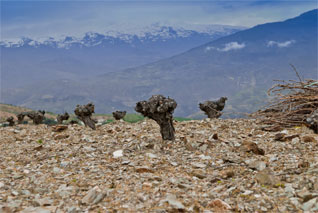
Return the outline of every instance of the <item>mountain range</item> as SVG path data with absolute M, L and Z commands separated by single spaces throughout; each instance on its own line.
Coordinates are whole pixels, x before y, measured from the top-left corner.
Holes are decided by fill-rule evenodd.
M 161 94 L 174 98 L 178 104 L 176 115 L 190 115 L 195 116 L 198 111 L 198 103 L 202 101 L 216 99 L 221 96 L 227 96 L 229 100 L 226 105 L 225 112 L 251 112 L 264 103 L 267 99 L 266 90 L 274 84 L 273 79 L 290 80 L 288 79 L 298 79 L 290 64 L 296 67 L 301 77 L 317 79 L 317 19 L 318 9 L 304 13 L 297 17 L 280 22 L 263 24 L 222 37 L 196 47 L 182 53 L 147 64 L 126 69 L 109 72 L 84 80 L 75 79 L 51 80 L 18 88 L 3 90 L 3 102 L 26 106 L 33 108 L 39 108 L 48 109 L 55 112 L 66 110 L 71 111 L 75 105 L 93 101 L 96 105 L 96 112 L 110 112 L 116 109 L 132 111 L 134 106 L 137 101 L 148 99 L 152 94 Z
M 24 85 L 31 84 L 48 79 L 54 80 L 59 79 L 78 79 L 92 77 L 101 74 L 125 69 L 131 67 L 135 67 L 169 57 L 210 41 L 238 31 L 245 28 L 219 25 L 210 25 L 202 26 L 196 31 L 174 26 L 164 26 L 156 24 L 141 31 L 134 31 L 130 33 L 112 32 L 105 32 L 104 34 L 93 32 L 89 32 L 81 37 L 69 36 L 58 38 L 37 39 L 25 38 L 14 40 L 5 40 L 0 43 L 1 53 L 2 86 L 5 88 L 14 88 Z

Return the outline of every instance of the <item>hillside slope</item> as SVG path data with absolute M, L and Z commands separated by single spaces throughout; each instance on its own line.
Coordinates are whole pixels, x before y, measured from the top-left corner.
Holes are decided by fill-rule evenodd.
M 121 100 L 134 100 L 141 99 L 148 97 L 154 93 L 161 93 L 174 98 L 180 103 L 179 113 L 188 114 L 196 110 L 198 102 L 207 99 L 215 99 L 221 96 L 229 96 L 229 100 L 238 99 L 234 102 L 230 102 L 232 107 L 242 110 L 247 107 L 250 111 L 255 103 L 259 101 L 258 97 L 264 98 L 266 89 L 271 87 L 274 79 L 295 79 L 296 75 L 289 64 L 294 64 L 303 78 L 317 78 L 317 37 L 317 10 L 313 10 L 293 19 L 282 22 L 265 24 L 224 37 L 179 55 L 144 66 L 118 73 L 108 74 L 96 81 L 97 85 L 105 82 L 107 88 L 116 87 L 116 97 L 126 97 Z M 249 102 L 250 96 L 255 98 Z M 118 87 L 119 82 L 122 87 Z M 238 107 L 241 103 L 242 107 Z
M 0 103 L 0 123 L 5 121 L 7 117 L 13 116 L 17 121 L 17 119 L 16 115 L 20 113 L 25 112 L 33 111 L 34 110 L 25 107 L 15 106 L 10 104 L 6 104 Z M 47 118 L 54 119 L 57 117 L 53 113 L 47 112 L 45 116 Z M 24 118 L 27 120 L 28 120 L 28 118 Z
M 124 69 L 138 66 L 152 62 L 175 55 L 197 46 L 221 37 L 238 31 L 245 28 L 218 25 L 214 26 L 206 26 L 208 31 L 202 32 L 182 29 L 166 26 L 153 26 L 141 35 L 131 34 L 119 34 L 111 35 L 92 32 L 88 32 L 82 37 L 77 37 L 67 36 L 62 39 L 58 39 L 50 38 L 43 41 L 39 41 L 35 39 L 25 38 L 14 42 L 6 41 L 0 42 L 1 57 L 2 85 L 3 88 L 13 88 L 29 84 L 34 84 L 48 79 L 52 80 L 61 79 L 81 79 L 90 77 L 109 72 L 113 72 Z
M 208 99 L 216 99 L 221 96 L 228 96 L 229 100 L 225 108 L 225 112 L 250 112 L 256 110 L 263 104 L 267 97 L 266 90 L 272 86 L 274 78 L 283 80 L 296 79 L 295 73 L 288 64 L 293 64 L 298 70 L 302 78 L 317 78 L 317 37 L 317 10 L 313 10 L 296 17 L 285 21 L 265 24 L 224 37 L 175 56 L 139 67 L 117 72 L 108 73 L 91 79 L 80 81 L 71 80 L 63 81 L 44 81 L 38 84 L 11 90 L 3 90 L 3 100 L 7 103 L 11 103 L 36 108 L 42 107 L 57 112 L 68 110 L 78 103 L 83 104 L 91 101 L 95 102 L 97 112 L 108 113 L 116 109 L 123 109 L 132 113 L 136 102 L 147 99 L 154 94 L 161 94 L 174 98 L 178 104 L 176 115 L 187 116 L 198 112 L 198 103 Z
M 318 212 L 318 163 L 318 136 L 304 128 L 291 129 L 285 130 L 286 141 L 275 140 L 277 132 L 263 132 L 254 120 L 205 120 L 199 121 L 175 122 L 176 140 L 163 142 L 160 135 L 159 126 L 151 120 L 136 123 L 116 122 L 109 125 L 98 126 L 96 131 L 77 125 L 71 125 L 63 132 L 54 132 L 52 127 L 44 125 L 20 125 L 16 127 L 0 128 L 0 209 L 11 212 L 75 212 L 202 212 L 206 211 L 219 212 L 255 212 Z M 260 149 L 264 151 L 264 155 L 257 154 Z M 248 147 L 249 142 L 257 143 Z

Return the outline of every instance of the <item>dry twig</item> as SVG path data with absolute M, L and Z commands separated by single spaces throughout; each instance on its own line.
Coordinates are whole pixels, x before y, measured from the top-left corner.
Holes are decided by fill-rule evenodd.
M 264 124 L 272 125 L 273 126 L 290 127 L 299 125 L 306 124 L 306 120 L 318 107 L 318 85 L 317 81 L 311 79 L 303 80 L 297 75 L 300 81 L 296 81 L 292 80 L 288 81 L 281 81 L 268 90 L 268 94 L 273 97 L 268 106 L 261 110 L 257 112 L 252 114 L 251 117 L 260 118 Z

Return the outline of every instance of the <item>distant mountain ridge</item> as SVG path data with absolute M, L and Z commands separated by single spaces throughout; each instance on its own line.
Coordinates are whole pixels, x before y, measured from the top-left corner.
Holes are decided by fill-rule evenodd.
M 87 32 L 83 37 L 69 36 L 63 36 L 59 38 L 55 38 L 51 37 L 42 39 L 34 39 L 27 37 L 23 37 L 20 39 L 8 40 L 4 40 L 0 41 L 0 47 L 11 48 L 28 47 L 26 46 L 34 47 L 49 46 L 55 48 L 89 47 L 108 44 L 112 44 L 114 45 L 119 42 L 125 42 L 134 45 L 134 42 L 139 42 L 143 43 L 159 41 L 166 41 L 170 39 L 174 39 L 192 37 L 199 35 L 209 37 L 209 39 L 214 39 L 214 38 L 231 34 L 240 30 L 246 29 L 245 27 L 241 27 L 222 25 L 212 25 L 202 26 L 197 30 L 192 30 L 186 29 L 182 27 L 164 26 L 157 24 L 155 24 L 147 28 L 142 31 L 136 32 L 126 33 L 111 31 L 103 33 L 93 32 Z
M 228 101 L 225 108 L 225 112 L 250 112 L 257 109 L 267 99 L 266 90 L 274 84 L 273 79 L 290 80 L 288 79 L 297 79 L 289 64 L 295 65 L 301 76 L 305 78 L 317 78 L 317 23 L 318 10 L 312 10 L 294 18 L 279 22 L 264 24 L 223 37 L 191 49 L 180 54 L 148 64 L 120 71 L 106 73 L 86 81 L 71 80 L 66 82 L 56 81 L 45 81 L 36 87 L 32 85 L 18 89 L 7 90 L 3 93 L 5 102 L 20 105 L 38 108 L 47 108 L 54 112 L 65 109 L 72 109 L 76 103 L 95 102 L 97 112 L 109 112 L 115 109 L 121 109 L 131 111 L 137 101 L 148 99 L 152 94 L 161 94 L 174 98 L 178 104 L 175 114 L 185 116 L 195 114 L 199 111 L 198 103 L 202 101 L 216 99 L 221 96 L 228 96 Z M 41 92 L 35 89 L 41 87 Z
M 72 80 L 86 78 L 90 78 L 100 74 L 122 70 L 131 67 L 139 66 L 145 64 L 177 54 L 217 38 L 239 31 L 243 27 L 236 27 L 217 25 L 206 26 L 198 31 L 188 30 L 181 28 L 174 28 L 170 26 L 158 26 L 156 25 L 137 34 L 125 34 L 117 32 L 111 32 L 104 34 L 91 32 L 87 33 L 82 37 L 67 36 L 62 38 L 52 38 L 41 40 L 26 38 L 14 41 L 4 41 L 0 42 L 1 58 L 2 84 L 3 88 L 12 88 L 35 83 L 49 79 L 53 80 L 62 79 L 68 79 Z

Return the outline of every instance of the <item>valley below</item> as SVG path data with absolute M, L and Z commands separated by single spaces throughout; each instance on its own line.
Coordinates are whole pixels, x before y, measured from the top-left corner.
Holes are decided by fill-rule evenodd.
M 318 212 L 318 28 L 318 9 L 315 1 L 249 1 L 20 1 L 2 1 L 0 53 L 0 213 L 20 213 L 143 212 L 159 213 L 190 212 L 210 213 L 219 212 Z
M 91 101 L 95 104 L 97 113 L 110 113 L 115 110 L 125 110 L 130 113 L 134 113 L 135 104 L 139 101 L 146 100 L 153 95 L 161 94 L 175 99 L 178 105 L 175 111 L 176 116 L 199 118 L 198 103 L 208 100 L 215 100 L 223 96 L 229 97 L 224 112 L 224 118 L 243 117 L 243 113 L 251 113 L 265 105 L 269 98 L 266 92 L 276 83 L 274 80 L 299 80 L 293 69 L 294 66 L 302 79 L 317 79 L 317 18 L 318 10 L 315 9 L 284 21 L 262 24 L 248 29 L 226 28 L 209 34 L 192 31 L 188 34 L 168 27 L 160 28 L 155 37 L 147 33 L 145 38 L 130 36 L 128 41 L 121 38 L 111 38 L 104 35 L 89 33 L 79 41 L 74 38 L 65 38 L 65 40 L 38 44 L 34 41 L 24 40 L 20 45 L 12 45 L 4 44 L 0 45 L 2 51 L 1 62 L 2 75 L 1 80 L 1 102 L 30 108 L 35 110 L 42 109 L 56 113 L 73 110 L 77 104 L 86 104 Z M 152 59 L 143 60 L 144 56 Z M 148 51 L 155 51 L 151 55 Z

